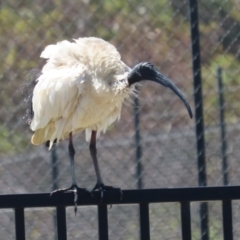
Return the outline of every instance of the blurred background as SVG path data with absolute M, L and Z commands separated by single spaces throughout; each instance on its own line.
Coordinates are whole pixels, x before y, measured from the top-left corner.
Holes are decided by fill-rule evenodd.
M 0 4 L 0 138 L 0 194 L 50 192 L 54 189 L 69 186 L 71 182 L 67 145 L 68 141 L 64 141 L 51 151 L 44 146 L 32 146 L 30 142 L 32 134 L 24 118 L 26 107 L 24 100 L 27 95 L 24 86 L 30 81 L 28 74 L 31 69 L 37 68 L 41 69 L 46 61 L 39 57 L 45 46 L 62 40 L 90 36 L 100 37 L 115 45 L 121 55 L 124 62 L 131 67 L 142 61 L 152 62 L 162 73 L 170 78 L 183 92 L 194 110 L 194 100 L 189 9 L 189 2 L 185 0 L 180 1 L 168 0 L 78 0 L 52 0 L 44 1 L 2 0 Z M 139 90 L 138 106 L 135 99 L 126 102 L 123 108 L 121 120 L 109 128 L 106 134 L 101 136 L 97 144 L 100 166 L 105 184 L 119 187 L 123 189 L 189 187 L 198 186 L 198 174 L 195 127 L 196 119 L 190 119 L 182 102 L 169 90 L 153 83 L 143 83 Z M 240 183 L 240 151 L 239 147 L 240 133 L 240 80 L 239 76 L 240 46 L 240 2 L 236 0 L 201 0 L 199 4 L 199 26 L 201 43 L 203 100 L 205 129 L 206 177 L 208 186 L 235 185 Z M 175 203 L 150 204 L 151 239 L 181 239 L 181 228 L 179 204 Z M 109 238 L 116 240 L 130 240 L 139 239 L 138 206 L 113 206 L 109 213 Z M 75 218 L 73 208 L 67 208 L 67 219 L 68 239 L 98 239 L 97 214 L 97 207 L 78 207 L 78 213 Z M 54 209 L 26 209 L 26 239 L 55 239 L 54 218 Z M 79 187 L 86 187 L 90 190 L 95 184 L 95 174 L 84 132 L 73 137 L 76 151 L 76 174 Z M 209 207 L 209 239 L 223 240 L 220 202 L 210 202 Z M 14 212 L 10 210 L 0 210 L 0 231 L 2 239 L 15 239 Z M 191 203 L 193 240 L 201 239 L 199 208 L 199 203 Z M 234 238 L 240 240 L 240 207 L 237 201 L 233 203 Z M 222 166 L 223 156 L 227 164 L 224 170 L 228 177 L 224 183 Z M 219 105 L 219 92 L 222 92 L 224 99 L 222 106 Z M 219 91 L 218 84 L 219 77 L 223 78 L 223 87 Z M 224 109 L 223 118 L 224 123 L 220 123 L 220 109 Z M 224 140 L 221 134 L 223 124 L 225 128 Z M 136 115 L 139 119 L 139 125 L 135 125 Z M 140 135 L 136 142 L 136 129 Z M 225 151 L 221 148 L 224 141 Z M 136 158 L 137 148 L 140 152 Z

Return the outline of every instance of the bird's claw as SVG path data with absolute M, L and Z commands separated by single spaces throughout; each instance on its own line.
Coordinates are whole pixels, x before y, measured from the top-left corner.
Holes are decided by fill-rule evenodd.
M 121 189 L 120 188 L 116 188 L 111 186 L 107 186 L 103 184 L 98 184 L 98 182 L 92 190 L 91 193 L 93 194 L 94 191 L 99 191 L 100 193 L 100 204 L 102 203 L 104 195 L 104 192 L 108 190 L 113 191 L 119 191 L 120 197 L 119 201 L 122 201 L 123 197 L 123 193 Z
M 88 191 L 88 190 L 84 188 L 80 188 L 76 185 L 73 185 L 67 188 L 65 188 L 54 190 L 52 193 L 51 191 L 50 197 L 56 194 L 63 193 L 73 193 L 74 195 L 74 210 L 76 216 L 77 210 L 78 195 L 78 191 L 82 191 L 91 195 L 92 197 L 92 193 Z

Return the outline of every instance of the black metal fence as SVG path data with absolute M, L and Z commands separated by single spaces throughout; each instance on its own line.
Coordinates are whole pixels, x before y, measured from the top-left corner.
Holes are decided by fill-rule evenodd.
M 179 202 L 179 210 L 181 217 L 181 222 L 182 240 L 193 240 L 191 232 L 191 210 L 190 203 L 196 201 L 221 201 L 222 205 L 222 218 L 223 240 L 233 240 L 232 207 L 232 200 L 240 200 L 240 186 L 230 186 L 228 187 L 206 187 L 190 188 L 168 189 L 127 190 L 123 191 L 124 199 L 119 203 L 119 194 L 116 192 L 109 191 L 105 193 L 104 199 L 103 203 L 99 205 L 100 197 L 99 193 L 94 193 L 94 197 L 88 196 L 90 195 L 79 194 L 78 211 L 81 212 L 81 206 L 97 205 L 98 211 L 98 222 L 99 240 L 108 240 L 108 206 L 115 207 L 115 204 L 138 204 L 139 208 L 140 228 L 140 240 L 147 240 L 151 239 L 151 230 L 149 214 L 149 204 L 168 202 Z M 41 194 L 24 194 L 4 195 L 0 196 L 0 208 L 13 208 L 15 212 L 15 220 L 16 240 L 25 240 L 24 209 L 29 208 L 55 207 L 57 214 L 57 227 L 56 231 L 58 240 L 67 240 L 66 214 L 65 210 L 67 206 L 73 206 L 73 201 L 71 193 L 50 197 L 50 193 L 45 193 Z M 119 236 L 115 236 L 116 240 Z

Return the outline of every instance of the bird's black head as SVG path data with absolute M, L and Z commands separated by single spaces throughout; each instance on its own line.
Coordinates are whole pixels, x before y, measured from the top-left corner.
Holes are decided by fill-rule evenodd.
M 164 86 L 169 88 L 177 95 L 178 95 L 185 105 L 188 111 L 190 117 L 192 118 L 192 112 L 190 107 L 187 101 L 181 92 L 174 83 L 171 82 L 167 77 L 163 75 L 157 70 L 153 64 L 146 62 L 145 62 L 137 64 L 129 73 L 128 76 L 128 82 L 129 86 L 143 80 L 148 80 L 156 82 Z

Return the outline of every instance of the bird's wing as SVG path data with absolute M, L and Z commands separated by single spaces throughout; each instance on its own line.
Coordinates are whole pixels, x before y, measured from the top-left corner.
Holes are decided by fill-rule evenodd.
M 46 73 L 51 70 L 60 68 L 65 67 L 66 67 L 70 68 L 79 64 L 79 61 L 81 57 L 81 48 L 76 44 L 75 43 L 66 40 L 59 42 L 56 44 L 46 46 L 44 50 L 39 57 L 43 58 L 48 59 L 42 70 L 43 73 Z
M 80 65 L 70 68 L 65 67 L 61 68 L 48 70 L 44 73 L 38 78 L 38 82 L 34 89 L 32 102 L 34 115 L 30 128 L 35 131 L 35 141 L 33 136 L 32 142 L 35 144 L 40 144 L 45 141 L 49 140 L 49 136 L 55 140 L 55 138 L 61 138 L 64 133 L 63 130 L 64 127 L 68 121 L 69 116 L 73 113 L 81 97 L 84 90 L 85 80 L 85 70 L 83 65 Z M 51 133 L 49 133 L 51 127 Z M 36 132 L 38 135 L 37 137 Z

